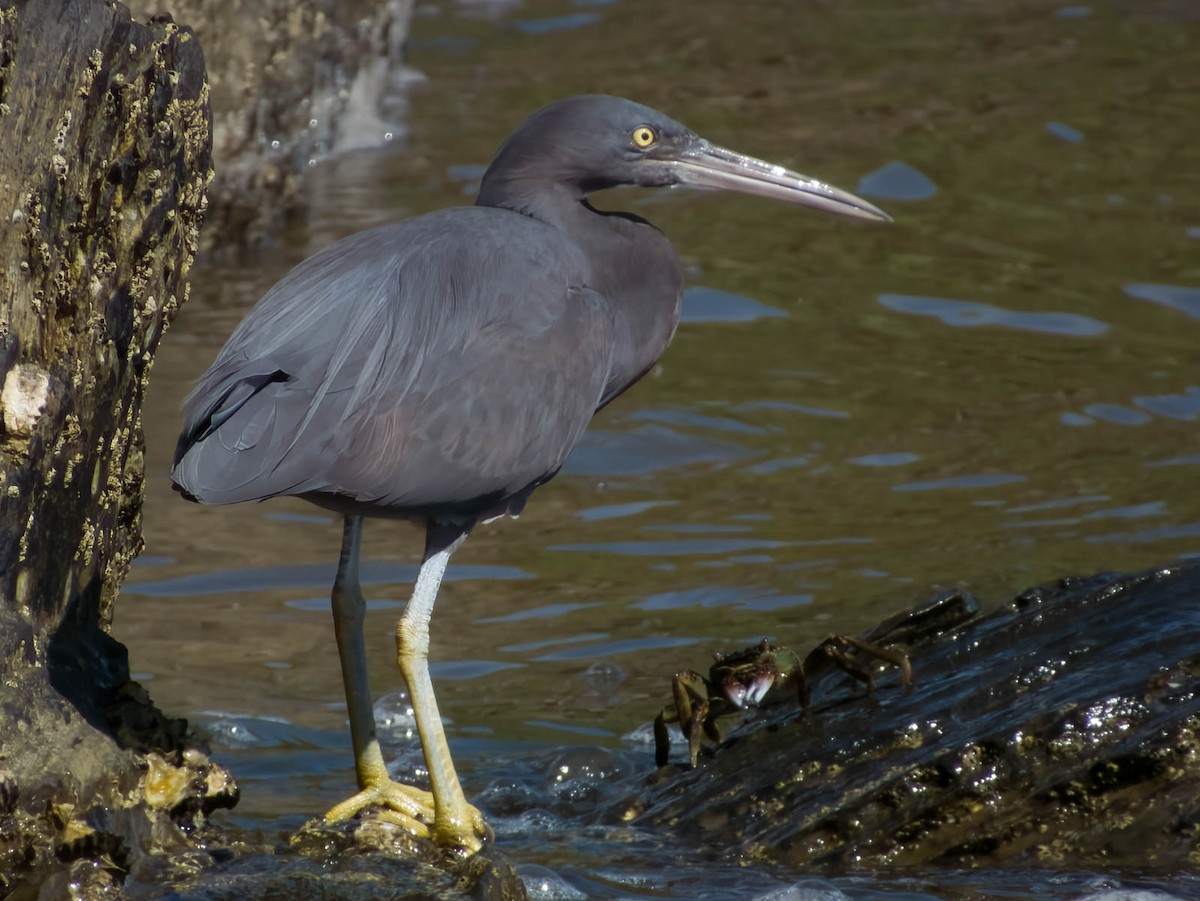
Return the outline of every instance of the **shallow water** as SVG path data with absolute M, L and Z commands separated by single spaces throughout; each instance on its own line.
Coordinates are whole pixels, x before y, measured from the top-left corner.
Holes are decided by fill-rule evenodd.
M 1197 421 L 1200 416 L 1200 172 L 1195 165 L 1200 32 L 1187 4 L 894 4 L 861 0 L 829 5 L 729 5 L 559 2 L 426 4 L 415 19 L 409 63 L 428 78 L 411 90 L 411 119 L 386 148 L 320 161 L 314 169 L 311 215 L 274 246 L 194 269 L 192 299 L 163 343 L 147 404 L 146 550 L 124 592 L 114 629 L 159 705 L 206 728 L 244 789 L 232 821 L 276 835 L 342 799 L 353 779 L 327 602 L 341 529 L 333 517 L 299 502 L 207 509 L 179 502 L 166 481 L 182 396 L 247 309 L 288 267 L 336 237 L 391 219 L 470 200 L 483 164 L 527 110 L 580 90 L 625 94 L 662 109 L 716 141 L 864 193 L 897 219 L 882 228 L 752 199 L 669 192 L 613 192 L 596 203 L 645 215 L 672 237 L 690 276 L 683 326 L 660 366 L 599 417 L 561 476 L 540 490 L 520 520 L 480 528 L 454 559 L 433 622 L 433 676 L 468 792 L 478 797 L 539 897 L 818 898 L 1102 897 L 1165 885 L 1179 897 L 1200 889 L 1180 876 L 1036 871 L 865 873 L 824 878 L 738 866 L 737 849 L 678 849 L 666 837 L 585 826 L 594 787 L 653 767 L 644 726 L 668 699 L 670 674 L 767 635 L 806 648 L 833 631 L 857 631 L 951 583 L 996 603 L 1028 585 L 1065 574 L 1145 567 L 1200 552 Z M 390 632 L 422 547 L 416 529 L 379 521 L 365 535 L 369 652 L 377 695 L 398 688 Z M 505 797 L 544 795 L 545 817 L 505 818 Z M 388 741 L 403 773 L 420 763 L 400 718 Z

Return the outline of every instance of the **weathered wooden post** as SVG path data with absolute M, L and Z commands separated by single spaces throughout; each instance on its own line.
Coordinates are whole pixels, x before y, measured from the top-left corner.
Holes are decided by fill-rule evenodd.
M 156 346 L 187 293 L 186 276 L 196 250 L 210 173 L 210 116 L 204 58 L 192 32 L 166 19 L 140 24 L 118 3 L 30 0 L 0 7 L 0 890 L 9 875 L 52 858 L 70 860 L 71 844 L 88 835 L 118 846 L 120 829 L 98 821 L 101 813 L 145 801 L 145 774 L 184 750 L 184 724 L 163 719 L 129 689 L 125 649 L 107 635 L 115 595 L 139 546 L 143 472 L 142 399 Z M 127 714 L 137 708 L 143 722 L 131 725 Z

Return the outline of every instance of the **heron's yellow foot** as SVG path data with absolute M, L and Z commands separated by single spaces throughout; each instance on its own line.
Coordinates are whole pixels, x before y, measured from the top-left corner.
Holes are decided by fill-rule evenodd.
M 397 824 L 419 838 L 428 838 L 440 846 L 459 850 L 469 856 L 477 852 L 493 838 L 493 832 L 478 809 L 464 802 L 458 810 L 445 809 L 451 805 L 438 806 L 432 794 L 416 787 L 386 779 L 372 783 L 348 799 L 331 808 L 325 815 L 325 822 L 332 823 L 350 819 L 368 807 L 381 807 L 379 818 Z
M 439 805 L 436 812 L 432 829 L 432 837 L 435 843 L 444 848 L 454 849 L 468 856 L 475 854 L 494 838 L 494 833 L 479 810 L 472 805 L 463 801 L 456 811 L 448 809 L 451 805 Z
M 406 828 L 414 835 L 421 838 L 429 838 L 433 835 L 430 825 L 435 822 L 435 803 L 432 794 L 416 787 L 398 783 L 389 779 L 382 779 L 371 783 L 350 798 L 336 805 L 325 814 L 326 823 L 340 822 L 352 818 L 367 807 L 376 806 L 383 808 L 388 819 Z

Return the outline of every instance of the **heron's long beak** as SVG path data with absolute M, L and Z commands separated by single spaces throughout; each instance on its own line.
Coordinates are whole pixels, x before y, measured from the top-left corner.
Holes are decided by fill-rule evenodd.
M 678 184 L 735 191 L 808 206 L 851 217 L 881 221 L 892 221 L 890 216 L 870 203 L 848 192 L 779 166 L 714 145 L 702 139 L 698 139 L 693 145 L 662 162 L 676 175 Z

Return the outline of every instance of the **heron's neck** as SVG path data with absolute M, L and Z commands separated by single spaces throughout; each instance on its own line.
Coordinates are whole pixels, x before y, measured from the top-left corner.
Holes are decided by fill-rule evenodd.
M 607 298 L 614 318 L 614 343 L 610 377 L 599 406 L 604 406 L 638 380 L 650 369 L 669 344 L 679 319 L 682 284 L 682 270 L 676 253 L 662 232 L 640 217 L 626 213 L 597 211 L 584 201 L 577 205 L 576 235 L 587 236 L 577 242 L 588 256 L 591 278 L 589 286 Z
M 484 176 L 476 202 L 476 206 L 488 206 L 511 210 L 546 222 L 562 229 L 573 217 L 584 198 L 583 192 L 578 188 L 563 182 L 528 176 L 511 169 L 499 169 L 492 167 Z

